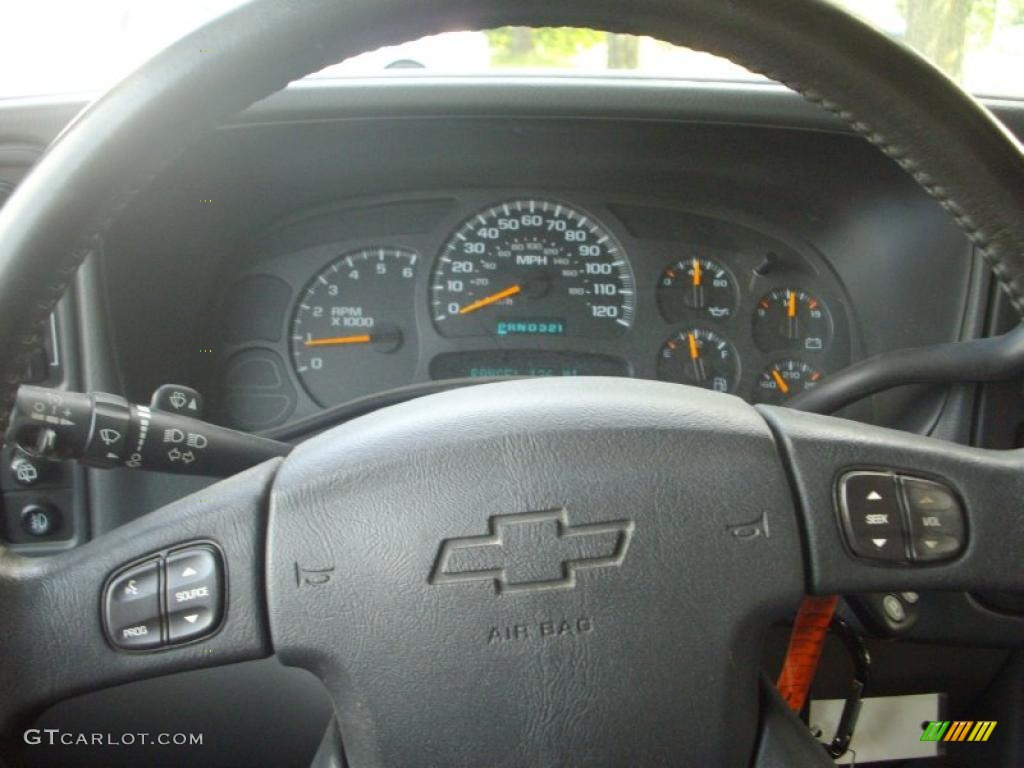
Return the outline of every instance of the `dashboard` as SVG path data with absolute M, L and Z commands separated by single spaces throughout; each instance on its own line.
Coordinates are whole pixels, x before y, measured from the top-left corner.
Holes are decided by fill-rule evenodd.
M 773 371 L 794 391 L 874 353 L 995 333 L 1018 322 L 988 282 L 988 271 L 947 215 L 894 164 L 823 111 L 775 87 L 544 79 L 446 82 L 442 79 L 293 86 L 248 110 L 169 165 L 132 201 L 94 256 L 87 259 L 54 324 L 49 385 L 121 394 L 140 404 L 169 381 L 193 386 L 206 398 L 205 418 L 251 431 L 288 429 L 340 402 L 439 378 L 598 373 L 694 381 L 759 403 L 783 396 Z M 287 765 L 287 745 L 307 763 L 331 708 L 313 680 L 270 661 L 256 673 L 244 664 L 220 668 L 203 691 L 167 678 L 117 689 L 118 711 L 164 718 L 175 694 L 183 732 L 206 729 L 209 711 L 231 709 L 220 693 L 242 691 L 263 719 L 231 739 L 229 760 Z M 845 416 L 965 443 L 1011 448 L 1024 436 L 1020 381 L 994 387 L 905 387 L 873 397 Z M 896 644 L 874 646 L 876 693 L 904 693 L 908 658 L 916 658 L 914 689 L 947 690 L 950 672 L 941 642 L 1017 643 L 1024 618 L 982 607 L 971 596 L 923 593 L 900 637 L 927 641 L 891 658 Z M 75 468 L 58 489 L 5 491 L 9 500 L 42 497 L 64 511 L 65 525 L 39 552 L 76 545 L 209 484 L 209 479 Z M 0 103 L 0 138 L 16 145 L 0 152 L 0 187 L 13 184 L 84 103 Z M 125 726 L 102 713 L 95 694 L 75 700 L 92 733 Z M 974 656 L 969 667 L 979 694 L 1005 661 Z M 1024 109 L 991 104 L 1019 135 L 1024 135 Z M 287 722 L 289 739 L 263 737 L 281 730 L 261 724 Z
M 734 394 L 752 402 L 780 403 L 850 363 L 852 320 L 842 286 L 823 258 L 810 247 L 778 238 L 750 223 L 642 199 L 614 199 L 580 190 L 479 189 L 441 190 L 409 196 L 351 201 L 344 207 L 307 214 L 272 227 L 246 260 L 247 268 L 226 282 L 217 342 L 222 415 L 227 424 L 247 430 L 264 430 L 323 408 L 414 383 L 450 379 L 531 376 L 631 376 L 677 382 Z M 360 233 L 336 240 L 326 232 Z

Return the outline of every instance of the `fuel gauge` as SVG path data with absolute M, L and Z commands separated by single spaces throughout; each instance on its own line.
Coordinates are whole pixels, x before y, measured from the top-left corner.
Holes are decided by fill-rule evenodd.
M 677 333 L 667 340 L 659 353 L 658 366 L 658 377 L 663 380 L 692 385 L 721 392 L 730 392 L 734 390 L 739 376 L 739 361 L 733 345 L 718 333 L 702 328 L 690 328 Z
M 769 404 L 780 404 L 799 393 L 814 388 L 823 377 L 822 372 L 802 361 L 791 359 L 786 359 L 773 364 L 759 376 L 757 383 L 757 401 Z
M 756 307 L 753 322 L 753 334 L 755 342 L 762 351 L 793 350 L 816 352 L 825 349 L 832 339 L 832 319 L 828 309 L 823 302 L 806 291 L 795 288 L 779 288 L 762 297 Z

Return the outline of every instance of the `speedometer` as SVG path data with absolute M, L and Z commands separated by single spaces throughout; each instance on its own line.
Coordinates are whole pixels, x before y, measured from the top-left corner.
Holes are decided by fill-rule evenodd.
M 478 213 L 462 224 L 445 245 L 435 267 L 430 287 L 430 303 L 436 328 L 443 336 L 568 336 L 606 338 L 621 334 L 632 326 L 634 314 L 634 277 L 625 253 L 612 234 L 594 218 L 570 206 L 550 200 L 521 199 L 500 203 Z

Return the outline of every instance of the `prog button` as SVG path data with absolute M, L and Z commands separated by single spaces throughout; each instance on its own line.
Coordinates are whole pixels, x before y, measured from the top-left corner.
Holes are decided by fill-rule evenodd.
M 104 616 L 108 635 L 115 646 L 128 650 L 143 650 L 161 646 L 160 573 L 160 559 L 154 559 L 131 568 L 117 575 L 108 585 L 104 602 Z

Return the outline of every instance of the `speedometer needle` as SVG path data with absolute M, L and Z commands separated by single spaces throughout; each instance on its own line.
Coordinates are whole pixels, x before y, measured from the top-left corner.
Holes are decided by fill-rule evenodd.
M 475 301 L 459 309 L 459 314 L 464 315 L 473 312 L 509 297 L 519 294 L 522 289 L 520 285 L 516 284 L 505 289 Z
M 373 339 L 371 335 L 365 334 L 355 335 L 315 339 L 307 339 L 304 343 L 306 347 L 343 345 L 352 344 L 361 344 L 370 343 Z

